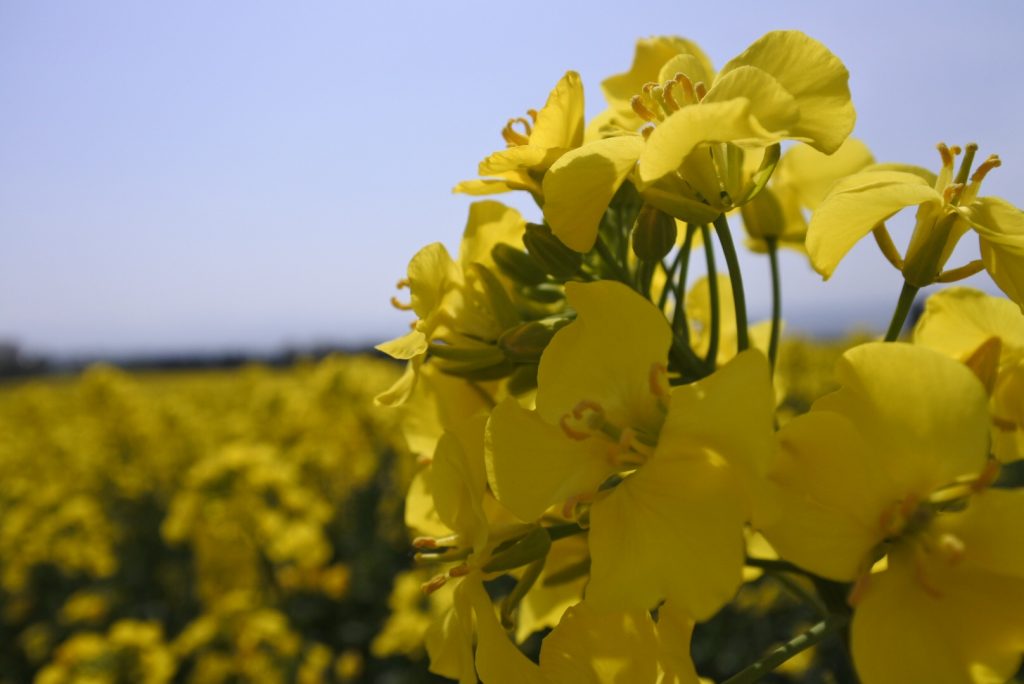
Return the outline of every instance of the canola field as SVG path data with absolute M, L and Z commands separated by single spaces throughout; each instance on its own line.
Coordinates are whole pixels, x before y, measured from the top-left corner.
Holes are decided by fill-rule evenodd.
M 422 641 L 438 605 L 419 590 L 429 573 L 415 568 L 403 518 L 403 500 L 417 464 L 401 434 L 402 411 L 374 407 L 372 398 L 399 376 L 398 365 L 365 357 L 332 357 L 283 370 L 252 366 L 236 370 L 129 373 L 109 366 L 95 366 L 77 376 L 8 381 L 0 391 L 0 682 L 82 683 L 147 682 L 402 682 L 443 681 L 427 672 Z M 847 342 L 825 345 L 791 341 L 784 346 L 779 369 L 785 389 L 783 413 L 802 413 L 828 386 L 831 366 Z M 730 647 L 719 639 L 771 639 L 771 634 L 753 635 L 727 615 L 694 645 L 710 658 L 729 658 Z M 740 603 L 758 611 L 780 597 L 779 588 L 765 585 L 750 591 Z

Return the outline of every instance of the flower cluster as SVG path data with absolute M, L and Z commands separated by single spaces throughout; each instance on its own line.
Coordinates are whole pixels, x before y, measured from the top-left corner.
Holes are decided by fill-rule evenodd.
M 510 120 L 501 133 L 507 146 L 481 161 L 478 179 L 461 182 L 455 191 L 476 195 L 526 191 L 540 210 L 531 218 L 492 200 L 473 203 L 457 260 L 438 242 L 416 253 L 400 286 L 409 289 L 412 332 L 379 348 L 407 364 L 405 374 L 377 400 L 400 410 L 404 435 L 420 466 L 406 497 L 406 516 L 430 609 L 394 623 L 380 649 L 409 650 L 422 633 L 433 672 L 463 682 L 695 682 L 699 676 L 690 655 L 691 633 L 735 601 L 742 587 L 764 570 L 817 613 L 819 622 L 766 656 L 755 652 L 729 682 L 750 682 L 827 636 L 846 644 L 862 681 L 1001 682 L 1018 670 L 1024 648 L 1024 492 L 1014 487 L 1014 464 L 1024 458 L 1024 316 L 1024 213 L 1003 199 L 978 196 L 982 179 L 1000 163 L 995 155 L 972 168 L 977 147 L 940 147 L 940 174 L 900 164 L 878 164 L 865 144 L 850 137 L 855 119 L 845 66 L 825 45 L 797 31 L 774 31 L 760 38 L 718 70 L 694 42 L 669 36 L 641 40 L 631 68 L 602 82 L 607 111 L 585 122 L 581 76 L 566 72 L 541 109 Z M 809 381 L 782 351 L 780 245 L 800 250 L 826 278 L 853 244 L 870 231 L 906 281 L 885 341 L 866 340 L 840 356 L 832 382 Z M 768 255 L 773 295 L 772 320 L 750 326 L 730 218 L 742 219 L 750 249 Z M 1013 302 L 959 287 L 934 294 L 908 342 L 897 342 L 918 289 L 967 277 L 983 269 Z M 883 222 L 907 206 L 919 206 L 913 235 L 901 256 Z M 980 259 L 947 270 L 953 246 L 972 228 L 980 236 Z M 540 633 L 539 658 L 526 655 Z

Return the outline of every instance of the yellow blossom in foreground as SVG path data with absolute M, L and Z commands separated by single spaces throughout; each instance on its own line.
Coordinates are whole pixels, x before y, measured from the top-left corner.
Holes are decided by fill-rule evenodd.
M 1003 463 L 1024 458 L 1024 316 L 1013 302 L 972 289 L 956 287 L 936 293 L 927 300 L 924 313 L 914 329 L 913 343 L 934 349 L 968 364 L 982 380 L 989 394 L 992 417 L 992 453 Z
M 923 681 L 944 683 L 1003 681 L 1017 669 L 1024 646 L 1024 526 L 1024 491 L 989 489 L 995 471 L 988 457 L 989 416 L 984 388 L 967 367 L 929 349 L 898 343 L 872 343 L 849 350 L 836 369 L 841 389 L 817 401 L 811 412 L 786 423 L 779 435 L 782 451 L 774 479 L 782 488 L 782 517 L 763 531 L 781 556 L 813 572 L 836 581 L 856 581 L 853 593 L 852 651 L 857 670 L 864 683 Z M 886 563 L 872 568 L 882 558 Z
M 672 332 L 658 308 L 620 283 L 603 281 L 587 284 L 567 283 L 566 294 L 579 318 L 555 334 L 541 359 L 535 412 L 510 399 L 499 404 L 492 413 L 487 432 L 488 478 L 496 498 L 523 521 L 535 521 L 552 505 L 569 512 L 581 506 L 589 511 L 592 566 L 586 600 L 600 610 L 647 610 L 667 598 L 698 619 L 707 618 L 732 596 L 739 584 L 743 558 L 743 526 L 762 502 L 758 476 L 764 473 L 773 449 L 771 426 L 772 396 L 767 363 L 761 352 L 747 351 L 702 382 L 670 389 L 663 371 Z

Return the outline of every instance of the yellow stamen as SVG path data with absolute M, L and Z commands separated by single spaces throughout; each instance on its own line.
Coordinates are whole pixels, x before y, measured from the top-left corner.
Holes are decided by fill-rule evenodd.
M 391 305 L 395 308 L 399 310 L 407 311 L 413 309 L 413 305 L 410 303 L 404 303 L 400 301 L 393 295 L 390 300 Z
M 588 439 L 591 435 L 589 433 L 577 430 L 573 428 L 569 425 L 569 420 L 571 419 L 571 415 L 567 413 L 560 418 L 559 424 L 564 433 L 570 438 L 574 440 L 581 441 Z
M 509 146 L 515 146 L 528 144 L 529 140 L 529 136 L 532 132 L 532 125 L 526 118 L 518 117 L 519 118 L 510 119 L 506 125 L 502 130 L 502 135 L 504 139 Z M 521 124 L 524 132 L 520 132 L 514 128 L 516 124 Z
M 958 183 L 953 183 L 946 186 L 943 192 L 943 197 L 946 204 L 954 204 L 958 202 L 965 189 L 965 185 Z
M 974 493 L 978 493 L 990 487 L 996 480 L 1000 474 L 1001 464 L 997 461 L 993 459 L 989 459 L 986 463 L 984 468 L 971 485 L 971 489 Z
M 448 580 L 448 576 L 441 574 L 443 575 L 437 575 L 421 585 L 421 590 L 425 595 L 429 595 L 435 592 L 444 586 Z
M 1001 166 L 1001 161 L 998 155 L 992 154 L 980 165 L 971 177 L 971 183 L 980 183 L 991 170 L 1000 166 Z
M 652 123 L 656 118 L 655 114 L 650 111 L 644 104 L 641 97 L 638 95 L 632 97 L 630 103 L 634 112 L 644 120 Z
M 936 147 L 941 157 L 943 169 L 948 168 L 951 172 L 954 162 L 954 156 L 952 152 L 944 142 L 939 142 Z
M 466 576 L 473 570 L 467 563 L 463 563 L 450 569 L 448 572 L 448 576 L 451 578 L 456 578 Z
M 678 84 L 674 81 L 669 81 L 664 84 L 662 91 L 663 95 L 663 103 L 668 113 L 671 113 L 679 110 L 681 106 L 676 100 L 673 92 Z
M 707 86 L 701 81 L 699 81 L 693 85 L 696 97 L 698 101 L 702 101 L 707 93 Z
M 683 73 L 676 73 L 673 79 L 683 90 L 683 102 L 686 104 L 696 103 L 697 99 L 692 81 Z

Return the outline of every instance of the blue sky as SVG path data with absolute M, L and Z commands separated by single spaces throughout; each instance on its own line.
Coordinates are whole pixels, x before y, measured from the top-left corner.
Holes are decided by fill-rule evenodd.
M 719 66 L 768 29 L 798 28 L 826 43 L 849 67 L 860 136 L 880 159 L 937 166 L 936 142 L 980 142 L 982 155 L 997 151 L 1005 164 L 987 179 L 984 191 L 1024 205 L 1024 138 L 1018 126 L 1024 106 L 1024 2 L 995 0 L 972 7 L 962 2 L 764 3 L 424 2 L 359 4 L 344 2 L 0 2 L 0 336 L 37 351 L 110 353 L 274 348 L 285 343 L 370 342 L 401 334 L 409 318 L 387 304 L 410 256 L 430 241 L 457 244 L 470 199 L 449 192 L 457 181 L 475 176 L 476 162 L 501 145 L 499 130 L 508 118 L 540 105 L 565 69 L 582 73 L 591 116 L 603 108 L 598 82 L 628 67 L 637 37 L 673 33 L 694 39 Z M 784 288 L 791 329 L 837 329 L 846 323 L 885 326 L 901 282 L 870 244 L 864 244 L 825 285 L 795 253 L 784 258 Z M 768 313 L 767 272 L 761 257 L 744 258 L 752 318 Z M 992 290 L 983 275 L 969 282 Z M 978 249 L 969 238 L 964 260 Z

